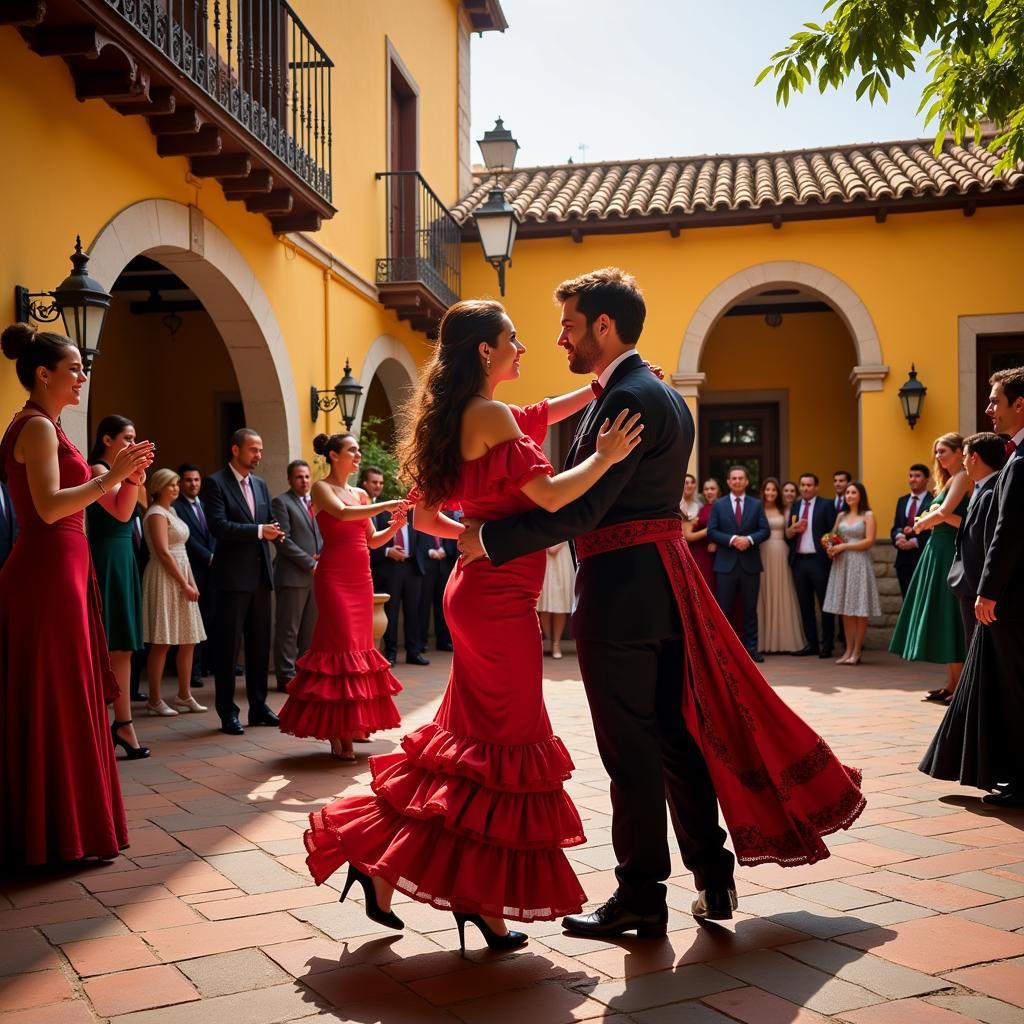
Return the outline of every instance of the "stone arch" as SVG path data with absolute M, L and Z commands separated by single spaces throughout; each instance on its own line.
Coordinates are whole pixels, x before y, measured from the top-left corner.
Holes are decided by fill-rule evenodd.
M 371 346 L 358 373 L 358 380 L 363 384 L 365 396 L 375 377 L 380 381 L 393 412 L 397 413 L 410 396 L 418 375 L 418 368 L 408 349 L 392 336 L 386 334 L 378 337 Z M 362 425 L 365 403 L 358 409 L 352 430 L 358 435 Z
M 174 271 L 196 295 L 215 324 L 230 355 L 243 400 L 247 424 L 260 433 L 265 444 L 261 474 L 274 481 L 284 480 L 287 462 L 300 454 L 301 440 L 293 374 L 285 340 L 266 294 L 247 262 L 230 238 L 197 208 L 168 200 L 143 200 L 120 211 L 99 232 L 89 249 L 89 272 L 108 292 L 131 258 L 147 254 Z M 87 445 L 88 383 L 80 406 L 64 415 L 70 438 L 86 451 Z M 102 343 L 97 361 L 102 360 Z

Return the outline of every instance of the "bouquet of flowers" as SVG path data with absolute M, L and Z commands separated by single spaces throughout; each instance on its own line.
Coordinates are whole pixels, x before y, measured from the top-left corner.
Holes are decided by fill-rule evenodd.
M 821 543 L 826 550 L 830 550 L 836 546 L 841 544 L 844 542 L 842 537 L 838 532 L 831 531 L 821 536 Z

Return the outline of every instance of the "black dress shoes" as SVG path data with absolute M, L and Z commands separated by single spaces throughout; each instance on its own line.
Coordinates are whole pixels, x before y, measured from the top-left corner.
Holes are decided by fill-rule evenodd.
M 616 937 L 628 931 L 635 931 L 638 938 L 658 938 L 666 936 L 668 916 L 667 908 L 648 914 L 641 914 L 629 909 L 616 896 L 612 896 L 607 902 L 591 913 L 566 916 L 562 921 L 562 927 L 573 934 L 597 937 Z
M 450 643 L 444 643 L 442 644 L 438 644 L 437 649 L 440 652 L 453 652 L 453 645 Z
M 251 726 L 279 726 L 279 718 L 269 707 L 265 706 L 255 710 L 250 710 L 248 717 L 248 724 Z
M 798 651 L 794 652 L 794 656 L 799 657 L 804 657 L 813 656 L 818 653 L 816 648 L 807 645 Z
M 417 654 L 406 656 L 406 663 L 411 665 L 424 666 L 428 666 L 431 662 L 421 654 L 417 653 Z
M 832 648 L 831 647 L 827 648 L 823 648 L 819 653 L 819 658 L 824 659 L 832 658 L 834 653 Z
M 989 794 L 982 797 L 982 801 L 985 805 L 1000 808 L 1012 809 L 1024 807 L 1024 792 L 1007 790 L 1002 792 L 994 794 Z
M 761 653 L 756 651 L 751 651 L 753 652 L 748 652 L 752 660 L 756 663 L 764 663 L 764 657 Z
M 702 890 L 692 905 L 691 910 L 692 916 L 700 920 L 730 920 L 738 906 L 738 900 L 735 888 L 710 889 Z
M 233 715 L 222 720 L 220 732 L 230 735 L 244 735 L 244 729 L 237 715 Z

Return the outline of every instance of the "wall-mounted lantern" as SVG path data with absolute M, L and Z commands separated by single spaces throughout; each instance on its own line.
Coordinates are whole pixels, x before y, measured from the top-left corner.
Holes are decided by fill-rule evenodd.
M 352 424 L 355 420 L 363 387 L 352 375 L 349 360 L 346 359 L 343 377 L 333 389 L 318 390 L 315 386 L 311 387 L 311 416 L 313 423 L 317 423 L 319 411 L 329 412 L 339 407 L 347 430 L 351 430 Z
M 474 215 L 485 259 L 494 267 L 498 275 L 500 294 L 505 295 L 505 266 L 511 264 L 511 256 L 520 219 L 516 211 L 507 201 L 503 190 L 498 183 L 498 175 L 502 170 L 512 170 L 519 146 L 517 141 L 498 117 L 494 128 L 486 132 L 478 142 L 487 170 L 494 174 L 494 181 L 485 204 L 477 209 Z
M 926 387 L 917 380 L 917 372 L 912 362 L 909 378 L 900 388 L 898 392 L 904 416 L 912 430 L 919 418 L 922 404 L 927 391 Z

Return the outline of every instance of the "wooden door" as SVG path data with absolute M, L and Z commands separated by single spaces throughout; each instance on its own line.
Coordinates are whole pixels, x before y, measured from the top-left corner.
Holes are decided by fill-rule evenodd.
M 992 374 L 1000 370 L 1024 366 L 1024 334 L 1002 334 L 1000 335 L 981 335 L 977 337 L 977 397 L 976 428 L 979 432 L 992 430 L 992 421 L 985 415 L 990 389 L 989 380 Z
M 719 481 L 723 493 L 727 493 L 726 480 L 729 468 L 734 465 L 746 466 L 750 480 L 749 493 L 757 494 L 763 479 L 769 476 L 778 476 L 780 465 L 779 438 L 779 403 L 746 403 L 711 405 L 701 403 L 699 410 L 699 461 L 701 480 L 712 477 Z
M 415 90 L 396 65 L 391 63 L 390 102 L 390 171 L 417 171 L 417 98 Z M 395 260 L 410 261 L 416 256 L 416 239 L 418 212 L 416 208 L 416 181 L 413 175 L 391 178 L 389 219 L 391 255 Z M 414 274 L 404 273 L 401 278 L 412 279 Z

